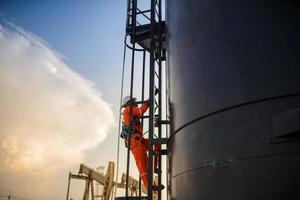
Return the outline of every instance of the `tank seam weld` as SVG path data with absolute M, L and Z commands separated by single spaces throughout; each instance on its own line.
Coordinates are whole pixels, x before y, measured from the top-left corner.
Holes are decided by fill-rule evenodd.
M 266 158 L 279 156 L 288 155 L 293 155 L 300 154 L 300 150 L 299 152 L 293 152 L 281 153 L 275 154 L 261 155 L 251 156 L 234 159 L 227 160 L 223 161 L 212 161 L 211 163 L 207 163 L 203 166 L 192 168 L 194 169 L 187 170 L 183 172 L 179 173 L 174 176 L 171 177 L 171 179 L 173 179 L 186 173 L 187 173 L 200 169 L 212 167 L 229 164 L 239 161 L 242 161 L 254 159 Z
M 266 98 L 252 101 L 247 102 L 235 105 L 218 110 L 205 114 L 197 118 L 196 118 L 185 124 L 180 127 L 171 134 L 170 135 L 168 139 L 169 140 L 176 134 L 183 129 L 189 125 L 203 119 L 220 113 L 223 112 L 231 110 L 237 108 L 252 104 L 259 103 L 261 102 L 274 100 L 283 98 L 287 98 L 296 96 L 300 96 L 300 93 L 292 93 L 294 94 L 289 94 L 273 97 Z

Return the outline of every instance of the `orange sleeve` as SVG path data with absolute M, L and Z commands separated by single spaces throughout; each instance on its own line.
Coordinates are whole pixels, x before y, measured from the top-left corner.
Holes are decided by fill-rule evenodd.
M 134 116 L 141 117 L 147 110 L 149 106 L 148 103 L 144 103 L 141 107 L 132 107 L 132 115 Z M 130 112 L 130 106 L 128 106 L 129 111 L 127 112 Z
M 129 125 L 129 116 L 128 112 L 129 112 L 127 107 L 123 110 L 122 114 L 123 116 L 123 120 L 122 121 L 124 125 Z
M 141 107 L 133 107 L 132 114 L 134 116 L 141 117 L 147 110 L 149 106 L 148 103 L 144 103 Z
M 148 103 L 144 103 L 140 108 L 141 114 L 142 115 L 146 112 L 149 106 L 149 104 Z

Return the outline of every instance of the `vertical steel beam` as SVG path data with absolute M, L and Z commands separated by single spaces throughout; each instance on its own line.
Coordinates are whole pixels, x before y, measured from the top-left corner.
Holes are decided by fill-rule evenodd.
M 67 193 L 66 200 L 69 200 L 69 194 L 70 188 L 71 176 L 71 172 L 69 172 L 68 184 Z
M 92 200 L 94 200 L 94 195 L 95 197 L 94 192 L 94 183 L 92 179 L 91 182 L 91 192 Z
M 135 36 L 136 18 L 136 12 L 137 0 L 132 0 L 133 5 L 132 6 L 132 32 L 133 30 L 132 37 L 133 41 L 132 52 L 131 72 L 131 76 L 130 93 L 130 117 L 132 114 L 132 109 L 133 103 L 132 99 L 133 95 L 133 89 L 134 75 L 134 71 L 135 47 Z M 127 146 L 128 144 L 127 151 L 127 159 L 126 178 L 126 183 L 125 196 L 128 197 L 128 189 L 130 165 L 130 153 L 131 135 L 131 131 L 129 131 L 129 135 L 127 141 Z M 129 125 L 129 130 L 131 130 L 131 121 Z
M 150 72 L 149 77 L 150 75 L 149 88 L 149 150 L 148 171 L 148 199 L 151 200 L 153 199 L 153 148 L 153 144 L 152 144 L 154 132 L 154 111 L 155 113 L 154 106 L 154 98 L 155 74 L 155 60 L 154 56 L 155 50 L 154 32 L 155 24 L 155 0 L 151 0 L 151 29 L 150 50 Z
M 83 200 L 88 200 L 89 198 L 89 190 L 90 180 L 88 177 L 86 180 L 85 188 L 84 197 L 83 195 Z
M 160 26 L 159 33 L 159 47 L 158 49 L 159 55 L 158 71 L 159 70 L 158 76 L 159 74 L 158 82 L 159 80 L 158 86 L 159 90 L 158 99 L 158 119 L 159 121 L 160 122 L 162 118 L 162 80 L 162 61 L 161 57 L 162 43 L 162 35 L 161 28 Z M 162 172 L 161 168 L 162 164 L 161 159 L 161 154 L 159 154 L 158 159 L 158 167 L 160 171 L 160 172 L 158 175 L 158 185 L 161 185 L 161 172 Z M 161 13 L 162 15 L 161 8 L 161 0 L 159 0 L 158 10 L 159 8 L 158 16 L 159 24 L 161 24 L 162 20 L 162 18 Z M 160 123 L 159 123 L 158 130 L 158 138 L 162 138 L 162 127 Z M 158 191 L 158 200 L 161 200 L 161 191 Z
M 146 50 L 144 50 L 143 52 L 143 56 L 142 71 L 142 92 L 141 97 L 142 95 L 142 101 L 144 101 L 144 96 L 145 90 L 144 92 L 145 84 L 145 66 L 146 54 Z M 141 178 L 139 175 L 139 198 L 141 195 Z M 142 128 L 144 124 L 144 118 L 142 118 Z
M 131 13 L 130 14 L 132 7 L 131 9 L 131 4 L 132 0 L 127 0 L 127 15 L 126 24 L 126 28 L 129 28 L 130 21 Z

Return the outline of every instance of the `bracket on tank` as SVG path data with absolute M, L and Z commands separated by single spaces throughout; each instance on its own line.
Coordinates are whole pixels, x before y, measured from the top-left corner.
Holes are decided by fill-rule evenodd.
M 159 118 L 155 118 L 154 125 L 156 127 L 160 126 L 161 125 L 169 125 L 170 123 L 170 121 L 168 120 L 160 120 Z

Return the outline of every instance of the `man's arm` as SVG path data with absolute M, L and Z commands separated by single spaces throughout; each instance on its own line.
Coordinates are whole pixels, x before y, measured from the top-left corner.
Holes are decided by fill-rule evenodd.
M 140 108 L 141 115 L 142 115 L 146 112 L 149 107 L 148 101 L 147 103 L 144 103 Z
M 132 107 L 132 115 L 135 116 L 141 117 L 147 110 L 149 106 L 149 105 L 148 103 L 144 103 L 141 107 Z

